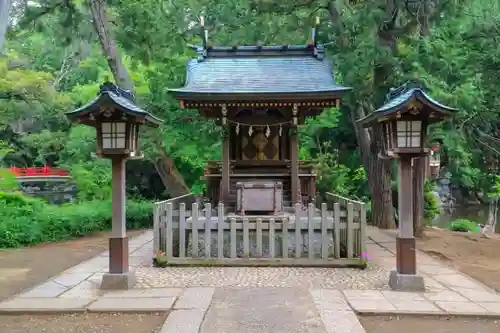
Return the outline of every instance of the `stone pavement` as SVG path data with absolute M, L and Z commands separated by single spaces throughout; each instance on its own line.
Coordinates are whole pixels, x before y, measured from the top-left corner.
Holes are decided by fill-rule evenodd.
M 101 292 L 98 287 L 102 274 L 107 271 L 108 259 L 106 253 L 76 266 L 40 285 L 0 304 L 0 313 L 55 312 L 77 312 L 81 311 L 110 312 L 137 312 L 166 311 L 170 313 L 160 333 L 170 333 L 260 332 L 365 333 L 355 314 L 411 314 L 500 316 L 500 296 L 478 282 L 435 260 L 421 252 L 417 253 L 418 266 L 429 290 L 421 293 L 394 292 L 387 289 L 388 273 L 395 265 L 395 238 L 375 228 L 368 228 L 367 252 L 372 259 L 367 270 L 344 269 L 306 268 L 187 267 L 151 268 L 152 246 L 152 231 L 130 240 L 130 266 L 137 272 L 138 284 L 133 290 Z

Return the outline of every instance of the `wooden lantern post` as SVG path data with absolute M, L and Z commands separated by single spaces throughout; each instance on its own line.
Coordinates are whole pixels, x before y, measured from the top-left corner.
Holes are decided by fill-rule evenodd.
M 126 201 L 125 178 L 125 163 L 127 159 L 137 159 L 142 158 L 139 148 L 139 126 L 144 125 L 156 128 L 162 121 L 135 105 L 133 97 L 130 92 L 123 90 L 112 83 L 107 82 L 102 85 L 96 99 L 76 110 L 65 114 L 72 123 L 87 125 L 96 128 L 96 153 L 98 157 L 110 159 L 112 164 L 112 234 L 109 240 L 109 272 L 102 277 L 101 289 L 130 289 L 135 283 L 135 274 L 129 271 L 129 262 L 128 239 L 126 233 L 126 220 L 125 207 Z
M 430 149 L 426 147 L 428 125 L 451 117 L 454 110 L 435 101 L 416 83 L 407 83 L 401 87 L 394 89 L 388 94 L 386 103 L 374 112 L 359 121 L 364 127 L 378 127 L 383 145 L 383 150 L 380 154 L 382 158 L 392 158 L 398 161 L 399 178 L 398 197 L 398 208 L 399 224 L 396 242 L 396 270 L 392 271 L 389 278 L 389 285 L 393 290 L 424 291 L 425 287 L 423 278 L 417 274 L 416 259 L 416 248 L 413 225 L 415 219 L 424 212 L 414 212 L 413 205 L 423 203 L 423 193 L 414 198 L 412 164 L 412 159 L 420 159 L 428 154 Z

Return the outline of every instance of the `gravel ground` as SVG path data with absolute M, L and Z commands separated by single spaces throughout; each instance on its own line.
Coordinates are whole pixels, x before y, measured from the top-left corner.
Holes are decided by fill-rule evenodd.
M 137 288 L 188 287 L 289 287 L 303 288 L 364 289 L 387 289 L 387 277 L 389 273 L 386 269 L 374 263 L 370 263 L 365 270 L 357 269 L 327 268 L 257 267 L 170 267 L 164 268 L 140 267 L 136 270 Z
M 427 316 L 423 317 L 417 316 L 359 316 L 359 320 L 367 333 L 390 333 L 394 332 L 417 333 L 427 332 L 438 333 L 496 333 L 500 332 L 500 320 L 496 319 L 463 318 L 449 317 L 433 317 Z
M 0 316 L 0 333 L 158 333 L 167 317 L 167 313 L 141 314 L 126 314 L 108 313 L 104 314 L 88 313 L 86 314 L 45 315 L 30 316 L 26 315 Z

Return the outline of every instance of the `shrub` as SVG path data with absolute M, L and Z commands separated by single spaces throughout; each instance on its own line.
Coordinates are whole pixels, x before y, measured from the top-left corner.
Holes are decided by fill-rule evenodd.
M 85 201 L 77 203 L 58 206 L 47 203 L 43 199 L 27 197 L 20 193 L 10 193 L 0 192 L 0 248 L 15 247 L 79 237 L 98 231 L 111 229 L 111 217 L 112 213 L 110 200 Z M 127 229 L 152 227 L 153 204 L 147 201 L 128 201 L 126 211 Z
M 424 195 L 424 217 L 425 219 L 430 221 L 440 214 L 440 204 L 438 198 L 434 193 L 430 192 L 425 192 Z
M 478 227 L 476 223 L 473 221 L 465 219 L 457 219 L 449 223 L 449 229 L 453 231 L 464 232 L 473 232 L 477 231 Z

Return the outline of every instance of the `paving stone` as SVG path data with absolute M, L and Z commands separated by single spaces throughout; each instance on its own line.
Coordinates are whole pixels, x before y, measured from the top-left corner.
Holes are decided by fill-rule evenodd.
M 84 311 L 87 305 L 95 299 L 83 298 L 16 298 L 5 302 L 0 303 L 0 312 L 49 312 L 54 311 L 59 312 Z
M 418 265 L 418 271 L 425 274 L 432 275 L 453 274 L 457 274 L 457 271 L 453 269 L 446 267 L 442 265 L 427 265 L 423 264 L 425 265 Z
M 96 285 L 96 286 L 100 286 L 104 274 L 103 272 L 99 272 L 91 275 L 87 280 L 88 281 Z M 107 272 L 108 270 L 106 267 L 105 271 Z
M 198 333 L 202 322 L 204 317 L 205 311 L 198 309 L 181 309 L 177 310 L 173 310 L 168 316 L 167 319 L 163 325 L 161 329 L 160 333 Z
M 56 277 L 51 280 L 53 281 L 64 286 L 71 287 L 78 285 L 80 283 L 88 278 L 93 274 L 90 273 L 63 273 L 63 274 Z
M 394 291 L 382 291 L 383 296 L 387 299 L 392 302 L 393 300 L 400 301 L 426 301 L 426 299 L 419 293 L 414 292 Z
M 102 297 L 105 298 L 140 298 L 142 295 L 146 290 L 147 289 L 137 289 L 133 288 L 135 289 L 123 290 L 112 290 L 104 293 Z
M 101 292 L 97 286 L 91 282 L 87 281 L 83 281 L 83 282 L 60 295 L 59 298 L 96 298 L 101 295 Z
M 442 291 L 434 292 L 428 292 L 424 293 L 424 297 L 432 301 L 436 301 L 457 302 L 468 302 L 468 300 L 457 292 L 446 290 Z
M 388 300 L 384 299 L 378 299 L 380 300 L 372 299 L 348 299 L 349 304 L 355 311 L 363 313 L 364 312 L 376 313 L 379 312 L 391 312 L 396 310 L 395 306 L 391 304 Z
M 359 321 L 357 317 L 352 311 L 343 312 L 340 316 L 338 312 L 332 311 L 327 309 L 319 308 L 318 310 L 324 326 L 328 333 L 367 333 Z
M 385 298 L 383 294 L 379 291 L 375 290 L 344 290 L 343 292 L 348 301 L 353 300 L 385 300 Z
M 165 311 L 170 309 L 174 302 L 175 298 L 171 297 L 164 297 L 160 298 L 100 298 L 88 306 L 88 311 L 99 312 L 123 312 L 128 311 L 132 312 L 137 311 Z
M 434 278 L 439 282 L 447 286 L 459 287 L 460 288 L 476 290 L 486 290 L 483 286 L 477 282 L 470 279 L 460 274 L 450 274 L 448 275 L 435 275 Z
M 195 288 L 187 288 L 175 304 L 175 309 L 207 309 L 210 305 L 213 295 L 215 291 L 215 288 L 194 287 Z
M 310 291 L 312 297 L 318 311 L 324 310 L 331 311 L 342 311 L 340 312 L 348 311 L 352 311 L 352 310 L 344 296 L 339 290 L 325 289 L 317 289 Z
M 428 292 L 436 292 L 445 290 L 449 290 L 444 285 L 438 282 L 429 276 L 423 275 L 425 287 Z
M 482 302 L 480 303 L 476 303 L 480 306 L 484 308 L 489 312 L 493 314 L 497 314 L 500 315 L 500 302 Z
M 445 311 L 450 314 L 461 315 L 475 315 L 486 314 L 488 311 L 484 308 L 474 303 L 470 302 L 455 302 L 437 301 L 434 303 Z
M 444 312 L 437 307 L 431 302 L 427 300 L 420 300 L 416 301 L 412 300 L 391 300 L 391 302 L 395 307 L 397 311 L 404 313 L 441 313 Z
M 213 297 L 213 301 L 200 328 L 200 333 L 217 333 L 226 332 L 251 333 L 262 332 L 285 333 L 327 333 L 317 309 L 308 290 L 293 288 L 217 288 Z M 334 312 L 340 317 L 340 313 Z
M 477 303 L 480 302 L 496 302 L 500 303 L 500 295 L 493 292 L 485 291 L 460 290 L 459 293 L 472 301 Z
M 183 290 L 182 288 L 156 288 L 152 289 L 147 289 L 139 296 L 142 297 L 176 297 L 182 294 Z
M 68 290 L 69 288 L 62 285 L 58 284 L 53 281 L 48 281 L 18 296 L 24 298 L 54 298 Z

